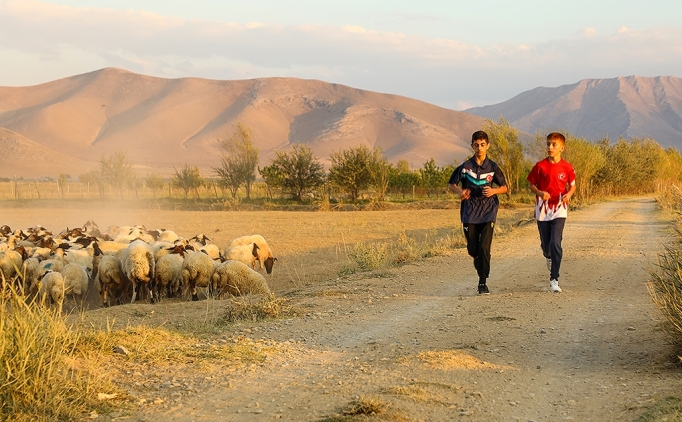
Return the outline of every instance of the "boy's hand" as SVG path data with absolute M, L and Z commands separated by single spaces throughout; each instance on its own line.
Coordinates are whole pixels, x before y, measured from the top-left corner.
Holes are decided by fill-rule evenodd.
M 570 197 L 568 196 L 563 196 L 562 199 L 562 204 L 566 206 L 568 206 L 568 204 L 570 201 Z
M 483 196 L 487 198 L 492 196 L 495 195 L 495 192 L 492 187 L 488 186 L 487 186 L 482 189 Z
M 460 195 L 460 198 L 463 200 L 469 199 L 471 194 L 471 191 L 468 189 L 463 189 Z
M 551 197 L 551 196 L 548 192 L 544 191 L 542 191 L 542 197 L 543 201 L 548 201 Z

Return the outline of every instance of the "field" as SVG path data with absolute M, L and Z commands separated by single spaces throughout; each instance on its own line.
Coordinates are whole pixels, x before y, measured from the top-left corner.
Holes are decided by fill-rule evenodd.
M 349 212 L 243 211 L 166 211 L 154 209 L 117 208 L 114 202 L 84 204 L 77 208 L 66 201 L 55 209 L 41 208 L 1 208 L 2 224 L 7 224 L 14 229 L 30 227 L 39 224 L 56 233 L 66 228 L 80 227 L 88 220 L 94 220 L 102 230 L 112 225 L 126 225 L 143 224 L 149 229 L 162 228 L 174 230 L 181 236 L 190 237 L 200 233 L 207 235 L 213 243 L 223 247 L 236 237 L 249 234 L 262 234 L 270 243 L 278 260 L 270 282 L 275 291 L 292 287 L 306 285 L 337 277 L 341 269 L 349 264 L 348 250 L 361 242 L 395 243 L 403 235 L 425 244 L 448 238 L 455 242 L 462 239 L 458 210 L 445 208 L 437 209 L 419 209 Z M 533 214 L 526 205 L 519 208 L 502 209 L 500 216 L 500 230 Z
M 669 218 L 657 211 L 651 198 L 633 198 L 594 205 L 572 212 L 565 234 L 566 259 L 562 267 L 562 294 L 548 294 L 543 260 L 538 249 L 536 227 L 528 223 L 529 207 L 502 208 L 492 254 L 491 296 L 476 296 L 475 273 L 462 245 L 457 209 L 436 209 L 342 212 L 202 212 L 62 207 L 56 210 L 2 208 L 3 222 L 15 228 L 40 224 L 55 231 L 93 220 L 101 226 L 135 224 L 173 229 L 185 237 L 202 232 L 221 246 L 240 234 L 263 233 L 279 259 L 269 281 L 279 301 L 279 318 L 262 320 L 251 305 L 252 318 L 230 320 L 236 311 L 231 301 L 168 301 L 91 310 L 70 318 L 82 327 L 107 328 L 89 341 L 99 345 L 100 372 L 109 375 L 126 395 L 109 413 L 84 415 L 102 420 L 195 421 L 305 420 L 310 421 L 375 420 L 431 421 L 436 420 L 496 421 L 517 420 L 632 420 L 675 406 L 681 373 L 673 347 L 658 327 L 657 315 L 646 290 L 647 272 L 669 235 Z M 371 271 L 360 271 L 358 257 L 391 249 L 404 252 L 400 245 L 410 245 L 413 256 L 399 265 L 382 265 Z M 116 342 L 131 351 L 128 356 L 114 354 L 109 350 Z

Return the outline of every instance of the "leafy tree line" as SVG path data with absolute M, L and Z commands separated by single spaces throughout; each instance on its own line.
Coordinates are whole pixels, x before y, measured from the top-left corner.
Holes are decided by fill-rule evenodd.
M 447 182 L 457 162 L 438 167 L 433 158 L 423 163 L 422 167 L 413 170 L 405 159 L 395 164 L 389 163 L 380 149 L 361 145 L 333 152 L 330 157 L 331 164 L 328 172 L 309 147 L 297 144 L 289 151 L 277 150 L 269 165 L 262 168 L 257 167 L 259 150 L 254 146 L 250 128 L 238 123 L 235 132 L 227 139 L 219 142 L 222 150 L 220 167 L 212 168 L 217 181 L 214 188 L 229 192 L 234 199 L 241 189 L 248 200 L 258 171 L 267 186 L 268 195 L 287 197 L 299 202 L 333 192 L 352 202 L 362 199 L 382 201 L 389 195 L 398 198 L 405 198 L 417 194 L 438 197 L 446 194 Z M 567 147 L 563 157 L 574 165 L 578 179 L 577 199 L 586 199 L 593 195 L 626 194 L 654 191 L 682 179 L 682 156 L 675 148 L 663 148 L 650 138 L 620 139 L 613 143 L 608 138 L 592 141 L 564 132 L 567 139 Z M 490 139 L 489 156 L 500 165 L 506 176 L 510 192 L 521 193 L 527 188 L 526 176 L 535 162 L 546 156 L 545 133 L 537 133 L 534 143 L 524 144 L 519 140 L 518 131 L 502 116 L 499 121 L 487 120 L 483 126 Z M 125 153 L 118 151 L 108 157 L 103 157 L 100 163 L 100 170 L 81 175 L 81 182 L 89 182 L 98 186 L 101 194 L 108 185 L 121 196 L 125 187 L 137 193 L 143 185 L 152 190 L 154 197 L 166 186 L 163 178 L 155 173 L 141 179 L 135 172 Z M 210 183 L 201 175 L 198 167 L 186 165 L 176 168 L 170 182 L 173 187 L 181 189 L 186 199 L 191 194 L 199 198 L 199 188 Z
M 596 195 L 614 195 L 648 193 L 655 192 L 682 180 L 682 156 L 676 148 L 665 148 L 653 139 L 644 137 L 630 139 L 620 138 L 614 143 L 607 137 L 596 140 L 589 140 L 561 130 L 566 138 L 566 150 L 561 156 L 575 167 L 577 178 L 576 199 L 587 199 Z M 536 162 L 546 157 L 546 135 L 554 130 L 536 133 L 535 142 L 525 145 L 518 140 L 518 132 L 508 121 L 501 117 L 498 122 L 487 120 L 483 128 L 489 135 L 491 143 L 488 155 L 499 164 L 506 174 L 511 191 L 528 188 L 525 177 Z

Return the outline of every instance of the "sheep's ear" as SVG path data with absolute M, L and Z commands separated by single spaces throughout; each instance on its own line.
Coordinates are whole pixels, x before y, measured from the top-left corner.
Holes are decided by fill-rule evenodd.
M 103 253 L 99 246 L 97 241 L 96 241 L 92 243 L 94 252 L 94 255 L 97 256 L 102 255 Z
M 254 245 L 252 250 L 252 254 L 254 257 L 258 257 L 258 253 L 257 252 L 259 248 L 257 244 L 256 243 L 252 244 Z

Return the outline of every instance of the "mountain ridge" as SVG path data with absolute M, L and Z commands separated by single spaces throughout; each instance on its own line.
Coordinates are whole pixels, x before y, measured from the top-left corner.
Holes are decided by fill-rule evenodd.
M 118 150 L 126 151 L 129 159 L 143 173 L 173 174 L 173 168 L 184 164 L 197 165 L 205 176 L 212 174 L 212 168 L 220 165 L 220 139 L 226 139 L 234 132 L 236 123 L 241 122 L 252 129 L 254 143 L 259 150 L 259 166 L 268 165 L 276 149 L 286 150 L 298 142 L 307 146 L 327 166 L 331 152 L 362 144 L 372 147 L 380 147 L 391 163 L 404 158 L 417 168 L 432 157 L 440 165 L 461 160 L 470 153 L 468 138 L 473 131 L 480 129 L 484 119 L 473 115 L 443 108 L 417 100 L 395 95 L 378 93 L 320 81 L 291 78 L 264 78 L 230 81 L 195 78 L 166 79 L 142 75 L 116 68 L 105 68 L 100 70 L 27 87 L 0 87 L 0 127 L 21 138 L 24 145 L 53 150 L 55 157 L 71 156 L 83 170 L 65 169 L 60 172 L 76 175 L 98 168 L 100 159 Z M 45 176 L 42 169 L 28 165 L 24 169 L 23 176 L 34 177 Z M 0 158 L 0 176 L 10 176 L 4 171 L 11 166 L 7 159 Z M 51 172 L 60 164 L 56 159 L 49 168 Z M 14 171 L 18 171 L 19 164 L 12 164 Z
M 682 150 L 682 79 L 672 76 L 643 77 L 639 76 L 622 76 L 617 78 L 603 79 L 584 79 L 578 82 L 553 88 L 539 87 L 524 92 L 506 101 L 493 105 L 471 108 L 463 111 L 487 118 L 497 119 L 502 115 L 521 131 L 533 133 L 551 130 L 565 130 L 573 134 L 595 140 L 605 137 L 615 139 L 622 137 L 626 138 L 651 137 L 665 147 L 671 146 Z

